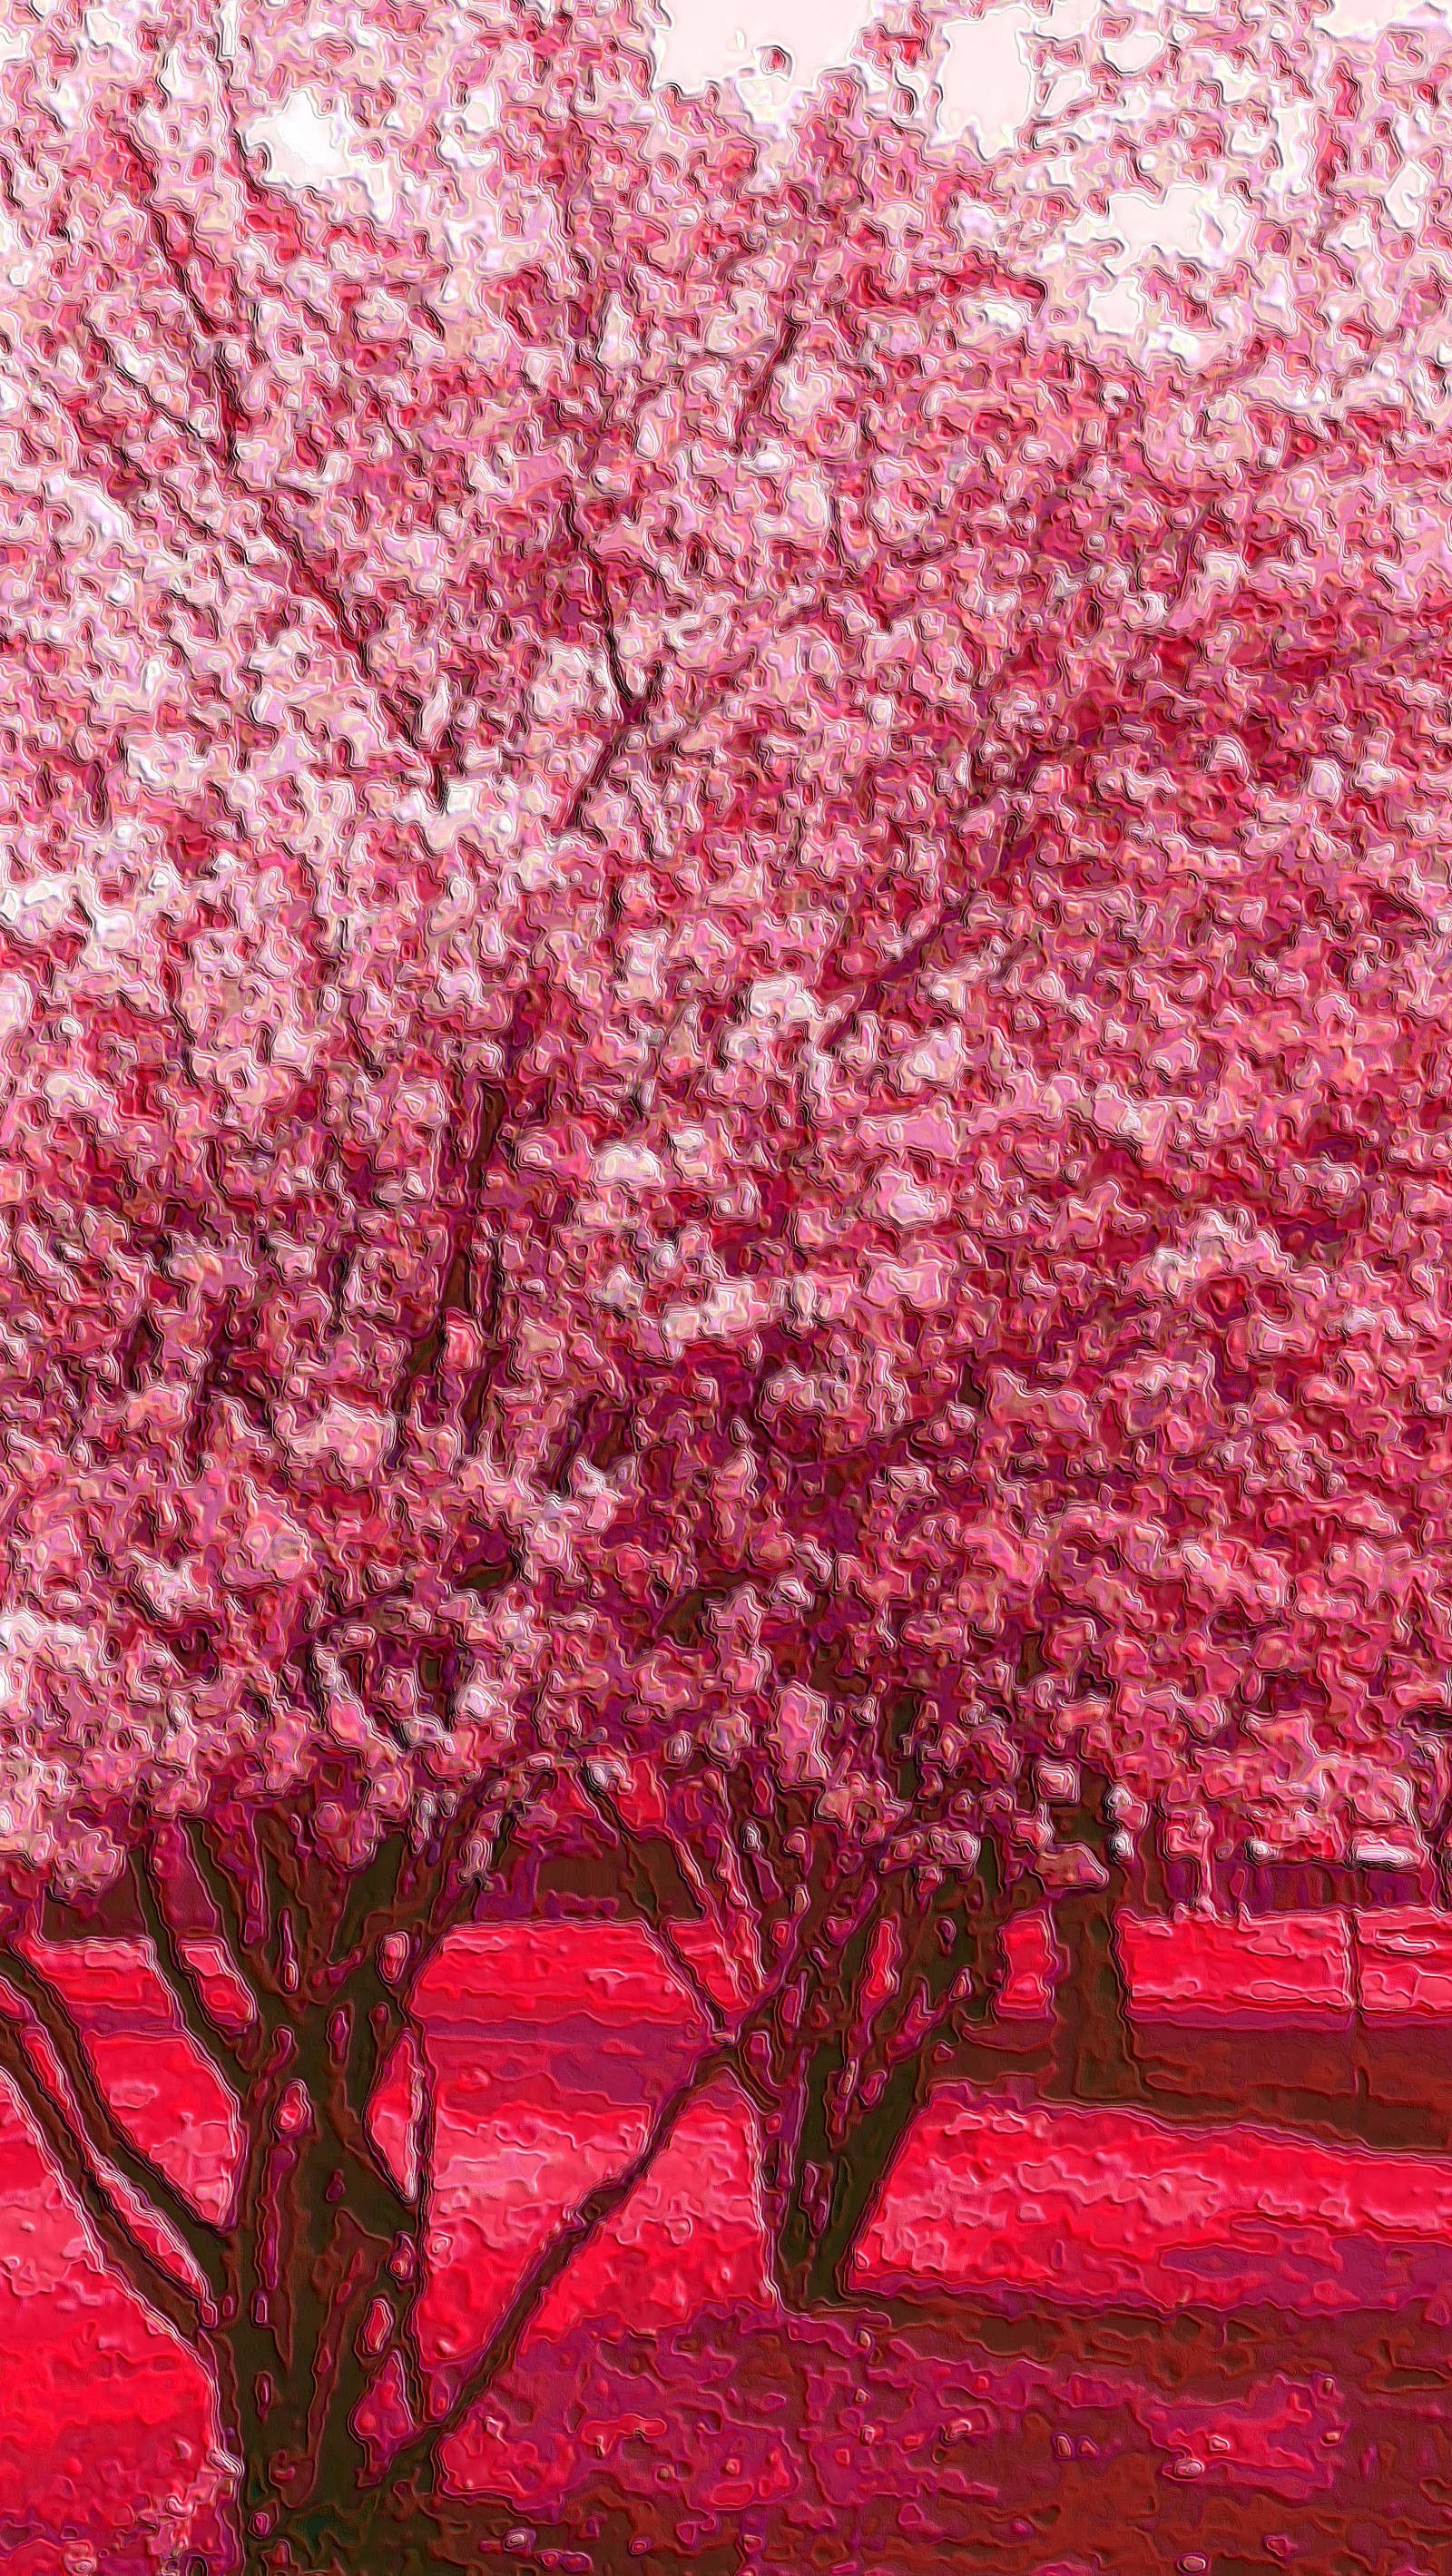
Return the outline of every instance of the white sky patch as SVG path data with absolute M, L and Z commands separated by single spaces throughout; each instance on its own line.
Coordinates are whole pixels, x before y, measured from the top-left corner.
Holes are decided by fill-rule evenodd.
M 0 0 L 0 67 L 32 58 L 35 48 L 36 22 L 30 11 L 21 6 L 21 0 Z
M 1084 212 L 1063 236 L 1066 250 L 1089 255 L 1094 273 L 1085 296 L 1084 313 L 1094 333 L 1148 350 L 1152 345 L 1194 367 L 1204 362 L 1205 350 L 1198 335 L 1168 321 L 1150 276 L 1157 258 L 1185 258 L 1216 272 L 1230 264 L 1244 246 L 1251 227 L 1250 212 L 1236 200 L 1198 184 L 1180 180 L 1160 194 L 1138 189 L 1115 191 L 1104 214 Z
M 1407 233 L 1414 233 L 1419 229 L 1423 208 L 1432 183 L 1430 173 L 1425 166 L 1415 162 L 1407 162 L 1386 190 L 1383 201 L 1386 212 L 1397 227 Z
M 441 121 L 440 158 L 454 166 L 463 166 L 474 158 L 479 144 L 498 130 L 501 103 L 497 89 L 490 84 L 469 90 L 460 107 L 446 112 Z
M 696 94 L 711 83 L 732 84 L 757 122 L 777 122 L 814 89 L 828 67 L 851 65 L 858 39 L 877 14 L 876 0 L 723 0 L 665 0 L 656 47 L 656 82 Z M 966 139 L 989 159 L 1009 150 L 1034 107 L 1037 73 L 1030 42 L 1036 36 L 1062 42 L 1089 33 L 1102 13 L 1099 0 L 1000 0 L 1000 5 L 948 25 L 936 132 L 943 142 Z M 1391 27 L 1452 16 L 1452 0 L 1326 0 L 1321 27 L 1333 41 L 1373 40 Z M 1126 29 L 1111 17 L 1102 52 L 1125 80 L 1145 74 L 1165 52 L 1167 24 L 1160 0 L 1128 0 L 1137 23 Z M 1304 142 L 1295 108 L 1277 118 L 1290 192 L 1301 186 Z M 777 46 L 791 59 L 789 71 L 767 74 L 761 57 Z M 1214 0 L 1184 0 L 1200 12 L 1214 7 Z M 1065 82 L 1078 88 L 1082 74 L 1069 74 Z
M 346 109 L 323 110 L 311 90 L 294 91 L 284 105 L 255 121 L 248 130 L 248 144 L 266 154 L 270 184 L 311 190 L 326 196 L 344 188 L 360 188 L 368 197 L 376 221 L 388 221 L 394 202 L 393 176 L 386 162 L 372 155 Z
M 1069 230 L 1065 238 L 1074 243 L 1103 244 L 1112 255 L 1110 264 L 1117 274 L 1144 266 L 1155 254 L 1186 258 L 1216 269 L 1234 258 L 1247 236 L 1251 220 L 1247 209 L 1193 182 L 1174 182 L 1161 196 L 1139 189 L 1116 191 L 1110 198 L 1105 216 L 1083 215 Z
M 1337 39 L 1373 39 L 1392 27 L 1424 20 L 1430 16 L 1446 16 L 1446 11 L 1432 4 L 1432 0 L 1332 0 L 1323 22 L 1326 33 Z
M 113 68 L 125 74 L 133 74 L 141 69 L 141 57 L 133 41 L 137 11 L 122 0 L 116 0 L 115 7 L 93 6 L 86 11 L 82 23 L 82 32 L 87 45 L 109 58 Z
M 758 122 L 776 122 L 813 89 L 829 67 L 851 66 L 857 40 L 878 14 L 878 0 L 723 0 L 666 0 L 656 48 L 656 82 L 696 93 L 712 82 L 733 82 L 743 103 Z M 1073 38 L 1097 18 L 1101 0 L 1038 0 L 1035 7 L 1013 0 L 982 19 L 960 21 L 949 33 L 948 95 L 938 131 L 948 138 L 974 130 L 985 153 L 1005 149 L 1032 104 L 1034 76 L 1023 41 L 1032 29 L 1056 38 Z M 771 75 L 761 69 L 762 54 L 775 46 L 790 56 L 790 71 Z
M 1271 113 L 1280 165 L 1272 183 L 1273 193 L 1282 198 L 1298 195 L 1305 190 L 1311 175 L 1317 111 L 1311 102 L 1297 99 L 1275 105 Z
M 791 57 L 791 73 L 775 85 L 786 99 L 808 95 L 829 66 L 848 64 L 856 40 L 876 15 L 876 0 L 723 0 L 671 0 L 656 47 L 657 82 L 689 93 L 702 91 L 710 82 L 751 81 L 751 106 L 756 107 L 754 75 L 764 50 L 778 46 Z
M 1017 1 L 976 20 L 959 21 L 950 28 L 940 80 L 942 98 L 936 127 L 942 140 L 967 134 L 987 158 L 1009 147 L 1033 105 L 1036 75 L 1027 45 L 1034 23 L 1028 8 Z
M 1138 75 L 1159 59 L 1164 52 L 1165 40 L 1163 31 L 1158 27 L 1135 28 L 1123 35 L 1106 39 L 1103 46 L 1104 55 L 1114 69 L 1127 78 Z

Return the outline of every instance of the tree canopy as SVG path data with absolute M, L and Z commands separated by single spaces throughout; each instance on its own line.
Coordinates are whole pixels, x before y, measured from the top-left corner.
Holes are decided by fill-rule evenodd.
M 413 2333 L 426 2247 L 429 2108 L 412 2192 L 367 2128 L 424 1966 L 519 1838 L 570 1853 L 604 1835 L 710 2026 L 632 2166 L 571 2225 L 588 2234 L 718 2078 L 754 2094 L 782 2272 L 805 2295 L 835 2278 L 952 2014 L 987 2010 L 983 1925 L 1042 1892 L 1079 1928 L 1064 2085 L 1095 2050 L 1108 1888 L 1217 1904 L 1237 1855 L 1439 1892 L 1448 1807 L 1449 999 L 1447 198 L 1433 137 L 1452 52 L 1429 26 L 1350 46 L 1310 10 L 1200 9 L 1166 29 L 1015 11 L 1033 91 L 1011 150 L 977 149 L 943 114 L 960 27 L 895 0 L 813 90 L 772 52 L 740 90 L 664 85 L 647 19 L 591 6 L 360 10 L 58 1 L 0 45 L 0 1456 L 0 1849 L 8 1890 L 0 2060 L 116 2262 L 209 2361 L 254 2563 L 332 2569 L 362 2528 L 367 2392 L 396 2369 L 393 2462 L 349 2565 L 433 2566 L 436 2532 L 397 2534 L 561 2259 L 552 2245 L 431 2414 Z M 120 1890 L 178 2019 L 244 2113 L 234 2206 L 201 2211 L 136 2149 L 35 1938 Z
M 1196 17 L 1145 79 L 1117 85 L 1098 39 L 1043 40 L 1044 71 L 1083 90 L 998 164 L 933 131 L 939 22 L 898 10 L 776 127 L 653 86 L 649 28 L 606 12 L 374 14 L 323 40 L 304 11 L 52 13 L 0 75 L 6 250 L 4 686 L 4 1844 L 20 1872 L 103 1883 L 137 1822 L 315 1787 L 315 1832 L 346 1862 L 490 1782 L 491 1812 L 572 1763 L 609 1782 L 642 1757 L 680 1829 L 702 1762 L 799 1788 L 829 1836 L 952 1860 L 990 1832 L 1012 1868 L 1070 1880 L 1043 1773 L 1082 1756 L 1181 1849 L 1426 1855 L 1448 1784 L 1432 1734 L 1452 1645 L 1446 1566 L 1447 427 L 1427 302 L 1446 240 L 1427 131 L 1448 58 L 1422 33 L 1347 67 L 1308 18 Z M 1221 252 L 1154 243 L 1187 174 L 1222 207 Z M 1085 318 L 1111 281 L 1121 336 Z

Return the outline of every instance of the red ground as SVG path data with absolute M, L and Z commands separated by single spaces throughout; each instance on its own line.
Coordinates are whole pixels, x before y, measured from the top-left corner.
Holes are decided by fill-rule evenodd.
M 1294 2134 L 1250 2119 L 1219 2126 L 1040 2101 L 1022 2079 L 989 2094 L 945 2086 L 909 2136 L 858 2252 L 859 2311 L 788 2320 L 772 2287 L 755 2114 L 725 2079 L 692 2108 L 653 2170 L 549 2293 L 508 2373 L 452 2450 L 451 2474 L 538 2525 L 589 2536 L 623 2514 L 649 2544 L 692 2562 L 720 2542 L 754 2567 L 888 2567 L 926 2533 L 952 2545 L 954 2566 L 1050 2571 L 1263 2565 L 1432 2567 L 1452 2526 L 1452 2462 L 1436 2355 L 1452 2271 L 1452 2158 Z M 651 2115 L 703 2036 L 694 2006 L 645 1932 L 626 1924 L 488 1926 L 459 1937 L 430 1977 L 424 2007 L 441 2123 L 423 2340 L 443 2379 L 488 2337 L 536 2247 L 584 2194 L 639 2151 Z M 109 2276 L 10 2096 L 0 2094 L 0 2543 L 8 2576 L 138 2567 L 180 2528 L 212 2436 L 206 2386 L 192 2358 Z M 1131 2009 L 1147 2031 L 1251 2023 L 1261 2049 L 1290 2045 L 1297 2020 L 1336 2034 L 1396 2023 L 1438 2034 L 1452 1999 L 1452 1937 L 1434 1917 L 1304 1917 L 1245 1927 L 1121 1925 Z M 136 2134 L 202 2204 L 224 2197 L 236 2132 L 136 1953 L 115 1944 L 91 1953 L 78 1986 L 99 2073 Z M 377 2115 L 379 2137 L 406 2170 L 411 2073 L 401 2064 Z M 1043 2009 L 1053 1965 L 1047 1946 L 1024 1934 L 1012 2009 Z

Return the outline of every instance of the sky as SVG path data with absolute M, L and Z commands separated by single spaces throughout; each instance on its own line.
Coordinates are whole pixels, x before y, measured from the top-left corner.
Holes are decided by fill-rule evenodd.
M 1216 36 L 1216 0 L 1000 0 L 940 21 L 944 36 L 918 74 L 917 118 L 971 167 L 989 163 L 1008 179 L 1031 134 L 1040 214 L 1031 264 L 1042 268 L 1071 335 L 1210 374 L 1250 329 L 1281 330 L 1295 279 L 1256 238 L 1253 207 L 1316 234 L 1321 219 L 1314 172 L 1320 111 L 1333 109 L 1337 61 L 1401 84 L 1384 120 L 1404 155 L 1400 171 L 1377 189 L 1393 256 L 1412 252 L 1440 193 L 1438 135 L 1406 100 L 1406 67 L 1392 61 L 1403 38 L 1447 43 L 1452 0 L 1322 0 L 1306 79 L 1289 69 L 1274 93 L 1267 85 L 1265 35 L 1254 63 Z M 656 37 L 657 84 L 696 94 L 714 82 L 787 151 L 793 116 L 830 67 L 854 65 L 872 81 L 858 48 L 878 0 L 671 0 Z M 383 136 L 365 138 L 350 123 L 346 98 L 313 84 L 279 100 L 250 127 L 274 185 L 365 195 L 373 218 L 387 225 L 412 193 Z M 1206 42 L 1218 77 L 1221 148 L 1197 166 L 1166 134 L 1184 130 L 1172 92 L 1188 48 Z M 475 95 L 443 150 L 457 175 L 486 156 L 497 103 L 488 89 Z M 1198 279 L 1198 312 L 1175 304 L 1164 261 L 1184 283 L 1187 262 Z M 478 266 L 483 203 L 457 243 L 463 267 Z M 1140 135 L 1126 179 L 1123 143 Z M 1048 190 L 1069 216 L 1048 215 Z
M 1002 0 L 1002 5 L 963 13 L 951 42 L 939 129 L 973 131 L 989 152 L 1009 148 L 1034 96 L 1033 37 L 1060 39 L 1091 32 L 1100 17 L 1118 32 L 1130 16 L 1139 23 L 1109 36 L 1130 70 L 1136 53 L 1157 51 L 1161 32 L 1176 13 L 1157 0 L 1133 10 L 1102 11 L 1095 0 L 1050 0 L 1050 5 L 1028 5 L 1028 0 Z M 793 58 L 789 88 L 808 91 L 827 66 L 848 62 L 856 38 L 876 13 L 872 0 L 675 0 L 667 13 L 670 28 L 659 53 L 663 77 L 692 90 L 713 79 L 749 78 L 764 47 L 781 47 Z M 1444 14 L 1420 0 L 1330 0 L 1323 14 L 1328 38 L 1365 41 L 1402 22 Z

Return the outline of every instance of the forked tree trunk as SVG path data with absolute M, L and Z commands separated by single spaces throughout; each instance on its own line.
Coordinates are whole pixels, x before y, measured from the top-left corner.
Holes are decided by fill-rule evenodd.
M 259 1824 L 257 1883 L 222 1859 L 215 1839 L 193 1825 L 189 1848 L 233 1972 L 251 2007 L 247 2027 L 220 2023 L 169 1912 L 168 1871 L 155 1848 L 133 1864 L 137 1909 L 183 2026 L 237 2102 L 243 2146 L 231 2206 L 217 2224 L 200 2214 L 133 2146 L 95 2080 L 80 2027 L 20 1936 L 0 1956 L 12 2002 L 0 2029 L 0 2057 L 124 2277 L 193 2345 L 214 2383 L 222 2448 L 234 2468 L 239 2542 L 246 2567 L 331 2572 L 440 2562 L 441 2535 L 423 2513 L 431 2488 L 426 2458 L 413 2464 L 415 2549 L 394 2498 L 374 2484 L 356 2410 L 386 2359 L 395 2359 L 416 2422 L 423 2414 L 413 2351 L 413 2311 L 422 2283 L 427 2187 L 407 2196 L 371 2143 L 366 2118 L 391 2052 L 409 2023 L 409 1989 L 477 1883 L 460 1862 L 471 1819 L 460 1817 L 428 1855 L 396 1836 L 357 1878 L 325 1868 L 270 1817 Z M 136 2204 L 167 2230 L 182 2260 L 162 2258 Z M 47 1933 L 76 1931 L 51 1913 Z M 387 2520 L 387 2544 L 368 2537 Z
M 447 1931 L 471 1913 L 479 1877 L 463 1860 L 477 1817 L 460 1817 L 428 1854 L 396 1835 L 356 1878 L 329 1868 L 275 1816 L 259 1821 L 255 1879 L 199 1824 L 187 1828 L 189 1858 L 252 2013 L 247 2029 L 220 2027 L 176 1927 L 166 1867 L 156 1848 L 133 1862 L 135 1908 L 184 2026 L 237 2100 L 244 2145 L 233 2204 L 220 2225 L 201 2217 L 131 2144 L 96 2083 L 78 2024 L 19 1941 L 0 1960 L 16 2001 L 0 2028 L 2 2059 L 115 2263 L 196 2348 L 215 2385 L 222 2445 L 236 2466 L 236 2535 L 247 2576 L 425 2576 L 428 2569 L 475 2565 L 486 2527 L 501 2517 L 442 2490 L 439 2449 L 507 2366 L 550 2283 L 636 2186 L 704 2086 L 729 2069 L 755 2098 L 768 2140 L 767 2192 L 781 2293 L 798 2310 L 850 2297 L 850 2255 L 914 2112 L 943 2073 L 994 2075 L 1001 2061 L 974 2040 L 998 1984 L 998 1937 L 1008 1904 L 993 1845 L 985 1842 L 976 1875 L 919 1865 L 881 1870 L 859 1853 L 817 1866 L 774 1979 L 732 2030 L 719 2025 L 658 2111 L 639 2155 L 562 2224 L 533 2263 L 490 2341 L 432 2414 L 418 2364 L 414 2312 L 424 2278 L 433 2111 L 425 2061 L 417 2195 L 406 2194 L 370 2141 L 366 2118 L 393 2048 L 410 2024 L 410 1994 Z M 1094 2086 L 1110 2073 L 1103 2033 L 1121 2027 L 1106 1896 L 1078 1902 L 1073 1994 L 1060 2021 L 1059 2081 Z M 357 2426 L 359 2403 L 391 2360 L 415 2426 L 380 2472 Z M 655 1914 L 662 1855 L 622 1841 L 621 1898 Z M 133 2223 L 126 2193 L 150 2208 L 190 2257 L 197 2280 L 185 2288 Z

